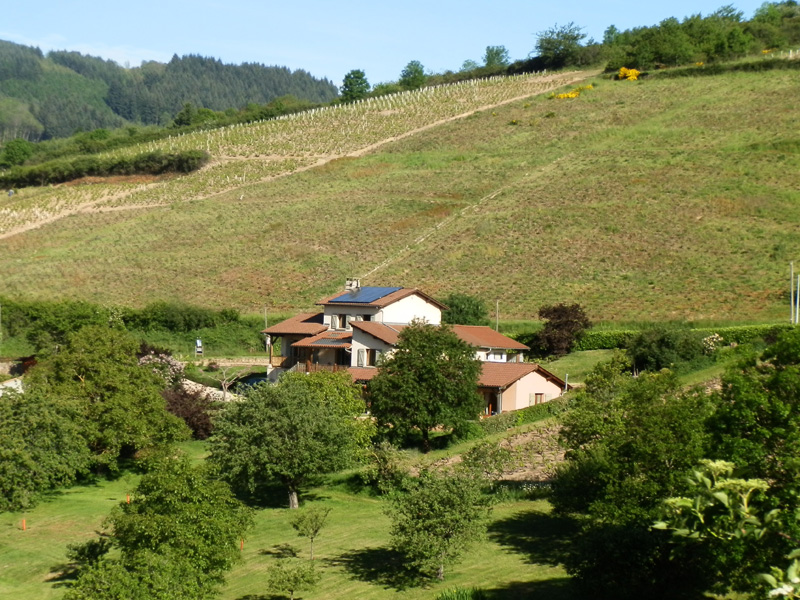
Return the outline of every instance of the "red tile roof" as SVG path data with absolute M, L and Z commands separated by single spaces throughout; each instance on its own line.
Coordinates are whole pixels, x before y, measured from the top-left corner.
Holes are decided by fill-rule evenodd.
M 351 367 L 347 369 L 355 382 L 367 382 L 377 375 L 378 369 L 374 367 Z
M 352 333 L 344 331 L 325 331 L 317 335 L 304 338 L 292 344 L 292 347 L 327 348 L 351 348 Z
M 492 362 L 484 362 L 482 365 L 482 372 L 479 378 L 479 387 L 487 387 L 504 389 L 530 373 L 536 373 L 563 389 L 566 384 L 563 380 L 535 363 L 526 363 L 510 362 L 506 363 Z M 568 386 L 570 390 L 573 386 Z
M 479 387 L 487 387 L 504 389 L 530 373 L 536 372 L 538 368 L 537 363 L 526 363 L 512 362 L 508 363 L 496 362 L 483 362 L 482 369 L 478 383 Z
M 373 337 L 390 345 L 394 345 L 398 342 L 399 333 L 407 326 L 397 324 L 391 325 L 387 325 L 383 323 L 372 321 L 351 321 L 350 324 L 353 328 L 365 332 Z
M 506 336 L 497 332 L 489 327 L 482 326 L 452 325 L 453 331 L 457 334 L 459 338 L 475 347 L 497 349 L 520 350 L 529 350 L 529 347 Z
M 279 336 L 284 335 L 316 335 L 329 329 L 323 323 L 323 313 L 303 313 L 281 322 L 262 331 L 262 333 Z

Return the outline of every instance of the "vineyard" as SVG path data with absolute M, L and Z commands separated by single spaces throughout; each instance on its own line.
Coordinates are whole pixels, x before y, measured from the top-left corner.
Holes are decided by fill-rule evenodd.
M 540 94 L 580 79 L 586 75 L 577 72 L 553 75 L 533 74 L 468 81 L 364 100 L 353 104 L 325 107 L 272 120 L 193 133 L 113 152 L 111 156 L 131 156 L 142 152 L 204 150 L 212 154 L 213 162 L 199 173 L 157 181 L 101 183 L 86 185 L 63 185 L 46 188 L 26 189 L 0 202 L 0 238 L 11 236 L 57 220 L 70 214 L 165 205 L 202 198 L 320 165 L 336 158 L 363 153 L 383 143 L 458 117 L 524 97 Z

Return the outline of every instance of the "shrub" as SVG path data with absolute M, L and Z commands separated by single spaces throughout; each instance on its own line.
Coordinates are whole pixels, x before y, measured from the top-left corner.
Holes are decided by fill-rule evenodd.
M 166 405 L 167 411 L 183 420 L 191 431 L 194 439 L 203 440 L 208 438 L 213 430 L 212 414 L 214 410 L 214 405 L 205 392 L 198 390 L 190 390 L 178 387 L 173 387 L 162 392 Z
M 437 595 L 436 600 L 487 600 L 488 598 L 487 594 L 482 590 L 478 588 L 472 588 L 468 589 L 464 588 L 452 588 L 454 589 L 447 590 Z
M 641 371 L 645 370 L 653 372 L 666 368 L 678 369 L 689 363 L 696 363 L 705 356 L 705 348 L 703 343 L 704 335 L 698 331 L 685 328 L 668 328 L 658 327 L 640 332 L 631 342 L 628 349 L 633 362 L 634 369 Z

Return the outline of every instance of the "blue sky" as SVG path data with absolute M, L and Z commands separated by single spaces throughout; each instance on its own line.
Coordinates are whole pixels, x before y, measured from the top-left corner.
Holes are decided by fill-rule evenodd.
M 114 60 L 124 66 L 138 66 L 144 60 L 168 61 L 173 55 L 196 54 L 217 58 L 227 63 L 253 62 L 307 70 L 316 77 L 326 77 L 338 85 L 347 71 L 357 68 L 364 70 L 370 83 L 395 80 L 408 61 L 419 60 L 428 71 L 458 70 L 466 58 L 480 62 L 487 45 L 505 45 L 513 59 L 526 57 L 535 47 L 536 34 L 554 25 L 575 22 L 590 36 L 600 40 L 611 23 L 621 30 L 644 25 L 652 25 L 671 16 L 680 18 L 699 13 L 706 15 L 723 5 L 721 0 L 674 0 L 670 2 L 646 2 L 625 0 L 554 2 L 498 0 L 479 2 L 444 0 L 389 2 L 359 0 L 280 2 L 240 0 L 137 0 L 125 4 L 112 1 L 67 0 L 7 1 L 0 15 L 0 39 L 38 47 L 44 51 L 66 49 Z M 749 19 L 763 0 L 733 3 Z

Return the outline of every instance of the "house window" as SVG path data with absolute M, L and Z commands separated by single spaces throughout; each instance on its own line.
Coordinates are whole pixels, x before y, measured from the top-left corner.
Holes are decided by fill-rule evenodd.
M 367 322 L 372 320 L 372 315 L 362 315 L 363 321 L 367 321 Z
M 534 394 L 535 398 L 534 399 L 534 404 L 538 405 L 539 404 L 543 403 L 545 400 L 545 395 L 542 393 L 538 393 Z
M 380 352 L 374 349 L 369 349 L 367 352 L 367 366 L 376 366 L 377 358 Z

